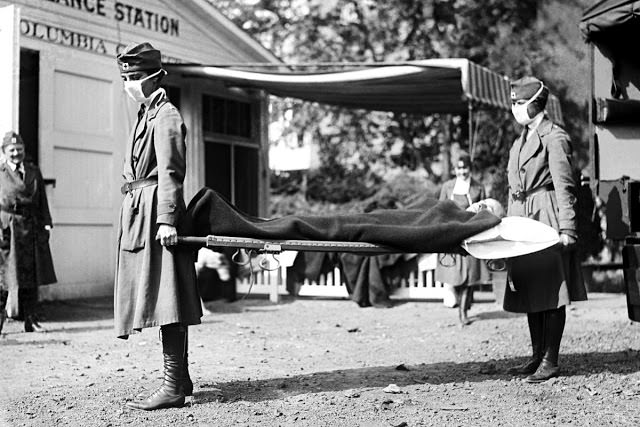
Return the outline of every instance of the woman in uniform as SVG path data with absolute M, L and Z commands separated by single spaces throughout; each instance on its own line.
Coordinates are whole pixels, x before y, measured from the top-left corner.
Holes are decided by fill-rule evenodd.
M 567 133 L 544 114 L 549 91 L 543 82 L 533 77 L 526 77 L 511 83 L 512 112 L 517 122 L 524 127 L 522 133 L 515 141 L 510 151 L 507 171 L 508 175 L 509 195 L 507 215 L 528 217 L 544 223 L 556 229 L 560 235 L 560 244 L 540 252 L 510 259 L 508 265 L 508 281 L 504 298 L 504 309 L 511 312 L 526 313 L 532 346 L 532 356 L 527 362 L 509 370 L 511 374 L 528 375 L 525 380 L 532 383 L 543 382 L 559 374 L 558 355 L 566 317 L 565 306 L 572 301 L 586 300 L 586 291 L 574 250 L 577 237 L 575 205 L 576 201 L 574 176 L 571 165 L 572 148 Z

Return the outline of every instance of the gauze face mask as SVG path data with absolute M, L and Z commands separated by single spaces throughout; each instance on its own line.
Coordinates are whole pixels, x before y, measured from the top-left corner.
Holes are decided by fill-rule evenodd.
M 160 74 L 163 70 L 162 69 L 140 80 L 124 81 L 124 89 L 129 96 L 135 101 L 139 103 L 144 103 L 148 98 L 144 94 L 142 88 L 142 84 L 146 81 Z
M 514 117 L 517 122 L 522 125 L 526 125 L 532 122 L 535 117 L 530 117 L 528 111 L 528 107 L 542 92 L 545 87 L 542 83 L 540 88 L 529 100 L 524 103 L 520 104 L 513 104 L 511 108 Z

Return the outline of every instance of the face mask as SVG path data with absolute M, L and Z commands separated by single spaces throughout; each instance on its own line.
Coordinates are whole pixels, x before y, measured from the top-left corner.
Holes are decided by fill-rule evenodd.
M 135 101 L 139 103 L 143 103 L 149 99 L 145 96 L 142 88 L 142 84 L 146 81 L 156 76 L 164 70 L 158 70 L 157 72 L 139 80 L 124 81 L 124 89 L 129 96 Z
M 542 92 L 544 88 L 544 85 L 541 85 L 540 89 L 535 93 L 533 97 L 526 102 L 522 104 L 515 104 L 511 106 L 512 113 L 515 119 L 518 123 L 522 125 L 526 125 L 532 122 L 536 116 L 530 118 L 528 111 L 528 107 Z

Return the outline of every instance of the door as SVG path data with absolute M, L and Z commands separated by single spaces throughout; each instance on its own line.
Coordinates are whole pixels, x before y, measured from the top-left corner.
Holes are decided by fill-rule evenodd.
M 49 186 L 49 198 L 54 224 L 51 243 L 55 266 L 60 284 L 48 286 L 48 296 L 52 298 L 71 298 L 111 294 L 114 274 L 115 235 L 117 227 L 117 214 L 120 202 L 119 186 L 121 178 L 124 144 L 129 123 L 130 106 L 123 100 L 122 87 L 114 61 L 68 49 L 41 52 L 40 117 L 40 165 L 45 179 L 55 179 L 55 186 Z
M 18 130 L 18 118 L 19 56 L 19 9 L 12 5 L 0 8 L 0 56 L 2 59 L 0 62 L 0 94 L 2 94 L 2 102 L 0 102 L 0 136 L 10 130 Z

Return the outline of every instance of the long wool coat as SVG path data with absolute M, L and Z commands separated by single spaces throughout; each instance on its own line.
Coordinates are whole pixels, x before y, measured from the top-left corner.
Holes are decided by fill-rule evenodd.
M 571 157 L 572 151 L 569 138 L 565 131 L 545 117 L 538 127 L 523 142 L 523 134 L 515 141 L 510 151 L 508 166 L 509 201 L 507 215 L 528 217 L 544 223 L 559 231 L 577 236 L 575 182 L 571 167 Z M 508 279 L 504 301 L 504 309 L 513 312 L 537 312 L 558 308 L 572 301 L 586 300 L 586 292 L 575 250 L 556 246 L 540 252 L 510 259 Z M 537 192 L 529 196 L 523 201 L 514 199 L 511 195 L 517 191 L 537 189 L 551 183 L 554 189 Z
M 487 280 L 489 277 L 488 270 L 483 262 L 471 256 L 464 256 L 457 254 L 438 254 L 439 261 L 436 267 L 435 276 L 436 280 L 455 287 L 460 286 L 466 286 Z M 444 183 L 441 190 L 439 200 L 453 200 L 460 208 L 465 209 L 470 206 L 469 202 L 474 203 L 486 198 L 484 187 L 479 183 L 473 179 L 471 179 L 468 198 L 462 195 L 455 195 L 452 197 L 453 190 L 456 182 L 456 178 L 452 178 Z
M 179 323 L 186 325 L 198 324 L 202 315 L 196 280 L 193 250 L 179 246 L 163 247 L 155 238 L 160 223 L 176 226 L 179 234 L 183 226 L 185 207 L 183 196 L 183 185 L 186 169 L 186 130 L 180 113 L 167 99 L 164 90 L 159 90 L 147 109 L 141 108 L 137 122 L 129 137 L 125 154 L 124 177 L 127 182 L 157 177 L 157 184 L 133 190 L 125 195 L 121 206 L 116 263 L 114 302 L 115 329 L 118 337 L 127 338 L 133 331 L 148 327 Z
M 57 282 L 49 245 L 49 233 L 43 226 L 52 224 L 43 178 L 37 166 L 28 162 L 24 162 L 24 177 L 23 181 L 4 161 L 0 166 L 0 224 L 2 231 L 0 238 L 0 255 L 2 286 L 9 290 L 8 313 L 12 316 L 18 315 L 18 289 L 35 288 L 39 286 Z

